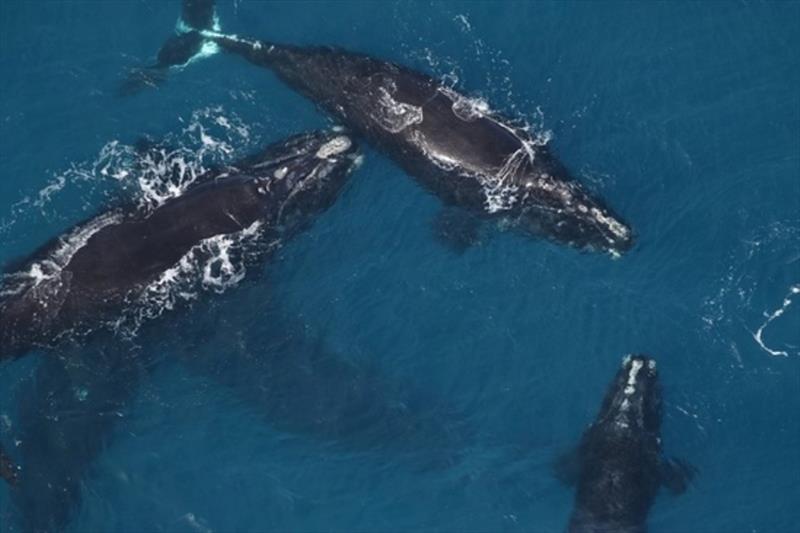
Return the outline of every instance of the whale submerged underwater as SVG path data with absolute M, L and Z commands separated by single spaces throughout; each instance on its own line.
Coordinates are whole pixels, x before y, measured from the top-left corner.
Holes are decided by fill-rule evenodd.
M 695 468 L 684 460 L 663 456 L 661 430 L 663 414 L 662 395 L 655 359 L 642 355 L 627 355 L 608 389 L 597 417 L 584 433 L 576 451 L 562 457 L 556 465 L 558 475 L 565 483 L 576 486 L 575 504 L 568 528 L 569 533 L 645 533 L 647 515 L 661 486 L 668 487 L 673 494 L 681 494 L 686 490 L 696 472 Z
M 128 93 L 162 82 L 170 68 L 187 65 L 220 49 L 269 70 L 347 127 L 293 136 L 237 163 L 209 171 L 182 195 L 146 213 L 126 206 L 110 209 L 70 229 L 13 266 L 0 282 L 0 359 L 14 359 L 36 348 L 62 348 L 66 353 L 49 359 L 36 372 L 24 394 L 20 436 L 33 446 L 20 447 L 21 469 L 0 446 L 0 476 L 16 487 L 12 494 L 25 528 L 36 530 L 63 529 L 80 501 L 82 481 L 114 425 L 103 414 L 123 408 L 153 364 L 139 352 L 114 353 L 115 347 L 91 345 L 80 353 L 70 353 L 75 341 L 96 340 L 98 330 L 113 329 L 123 315 L 135 310 L 150 286 L 176 273 L 188 253 L 209 253 L 203 246 L 218 238 L 236 235 L 259 243 L 249 260 L 262 265 L 275 248 L 303 230 L 334 203 L 360 158 L 353 134 L 373 144 L 449 207 L 461 210 L 468 241 L 473 241 L 484 223 L 582 250 L 620 256 L 634 247 L 634 232 L 622 218 L 578 181 L 548 146 L 511 122 L 425 74 L 362 54 L 329 47 L 298 47 L 222 34 L 213 0 L 185 0 L 177 32 L 161 47 L 154 65 L 133 71 L 122 89 Z M 211 376 L 249 401 L 280 429 L 335 441 L 358 440 L 368 449 L 384 446 L 387 434 L 402 447 L 414 447 L 413 433 L 421 433 L 436 446 L 459 438 L 440 418 L 423 416 L 396 398 L 396 385 L 375 371 L 329 353 L 304 337 L 302 326 L 272 316 L 270 349 L 236 328 L 234 318 L 216 316 L 221 331 L 239 335 L 225 355 L 203 353 L 202 325 L 197 325 L 195 343 L 175 348 L 185 365 Z M 661 486 L 683 493 L 695 472 L 688 463 L 663 457 L 661 438 L 661 393 L 653 360 L 645 356 L 628 356 L 613 380 L 596 420 L 584 434 L 578 450 L 559 464 L 563 479 L 578 487 L 569 532 L 644 531 L 647 515 Z M 88 387 L 99 394 L 92 404 L 74 396 L 76 387 Z M 83 413 L 81 420 L 58 421 L 65 408 Z M 379 426 L 385 434 L 377 438 L 372 429 Z M 218 262 L 211 269 L 229 268 Z
M 200 177 L 187 193 L 166 202 L 150 213 L 129 206 L 108 210 L 80 224 L 45 245 L 7 271 L 0 285 L 0 359 L 17 357 L 38 346 L 45 347 L 57 344 L 62 338 L 88 334 L 106 322 L 115 325 L 121 309 L 147 296 L 148 288 L 175 274 L 172 269 L 188 254 L 210 240 L 225 235 L 256 235 L 271 247 L 290 237 L 333 203 L 357 160 L 356 144 L 339 132 L 317 132 L 292 137 L 232 166 L 211 171 Z
M 166 283 L 204 284 L 206 276 L 229 276 L 235 285 L 254 276 L 276 249 L 307 228 L 336 200 L 361 157 L 355 142 L 343 132 L 336 130 L 295 135 L 246 158 L 201 174 L 183 193 L 149 210 L 123 204 L 80 223 L 12 266 L 0 285 L 0 345 L 4 359 L 17 358 L 34 349 L 45 348 L 49 353 L 21 389 L 15 462 L 0 444 L 0 476 L 13 486 L 10 492 L 22 530 L 46 531 L 64 529 L 78 507 L 86 475 L 111 438 L 119 417 L 108 414 L 124 412 L 145 380 L 158 366 L 157 356 L 140 348 L 149 339 L 189 370 L 229 390 L 275 429 L 364 451 L 381 451 L 412 456 L 421 451 L 425 464 L 447 464 L 469 436 L 455 412 L 443 412 L 441 401 L 430 398 L 412 384 L 392 379 L 374 365 L 360 363 L 331 350 L 323 343 L 310 338 L 303 322 L 270 310 L 263 302 L 255 303 L 268 327 L 252 334 L 236 320 L 239 299 L 215 297 L 217 312 L 199 318 L 195 311 L 172 313 L 171 322 L 155 319 L 164 310 L 147 299 Z M 211 335 L 238 339 L 225 350 L 208 352 L 204 346 Z M 136 319 L 133 338 L 117 327 L 130 314 Z M 208 292 L 221 292 L 213 285 L 200 288 Z M 170 334 L 162 328 L 177 328 L 181 335 Z
M 182 67 L 214 52 L 215 46 L 271 71 L 292 88 L 307 97 L 347 127 L 382 151 L 447 205 L 462 209 L 467 241 L 475 239 L 480 221 L 493 221 L 498 226 L 586 250 L 607 252 L 617 257 L 631 248 L 635 240 L 631 228 L 601 200 L 575 179 L 546 143 L 541 143 L 507 119 L 478 105 L 466 96 L 423 73 L 363 54 L 325 46 L 302 47 L 221 34 L 213 0 L 185 0 L 175 35 L 164 43 L 153 66 L 134 70 L 122 86 L 125 93 L 162 82 L 170 67 Z

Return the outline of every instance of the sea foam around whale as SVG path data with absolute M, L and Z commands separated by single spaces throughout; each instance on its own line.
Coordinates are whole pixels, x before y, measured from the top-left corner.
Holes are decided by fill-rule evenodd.
M 194 111 L 180 131 L 144 147 L 113 140 L 105 144 L 92 161 L 72 164 L 67 170 L 58 173 L 36 194 L 17 203 L 13 217 L 4 222 L 3 231 L 9 231 L 24 206 L 35 207 L 40 216 L 64 194 L 85 191 L 87 203 L 98 189 L 106 192 L 104 196 L 129 198 L 140 211 L 150 212 L 171 199 L 179 197 L 211 166 L 227 163 L 245 154 L 255 144 L 252 129 L 234 113 L 227 112 L 219 105 Z M 120 316 L 106 325 L 127 337 L 134 336 L 144 320 L 154 318 L 173 308 L 180 302 L 189 302 L 197 298 L 202 291 L 222 292 L 236 285 L 245 277 L 247 259 L 258 251 L 254 248 L 261 235 L 259 222 L 239 232 L 211 237 L 192 248 L 179 262 L 142 290 L 140 296 L 129 304 Z M 46 291 L 60 283 L 62 269 L 76 252 L 97 232 L 122 220 L 123 214 L 118 208 L 81 225 L 60 237 L 56 247 L 45 257 L 30 264 L 25 270 L 6 273 L 1 278 L 3 285 L 1 295 L 19 294 L 28 291 Z M 277 242 L 265 246 L 277 246 Z

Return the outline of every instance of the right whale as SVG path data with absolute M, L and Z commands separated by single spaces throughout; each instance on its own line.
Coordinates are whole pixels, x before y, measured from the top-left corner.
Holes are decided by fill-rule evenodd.
M 54 347 L 65 341 L 82 338 L 102 329 L 118 331 L 126 313 L 148 318 L 141 304 L 161 286 L 174 282 L 191 253 L 209 254 L 202 250 L 216 240 L 245 235 L 260 242 L 253 257 L 263 255 L 312 223 L 314 219 L 332 205 L 359 161 L 358 148 L 349 136 L 337 131 L 317 131 L 293 136 L 273 144 L 232 166 L 213 169 L 197 178 L 197 183 L 180 196 L 168 200 L 150 212 L 128 205 L 109 209 L 75 226 L 9 267 L 0 277 L 0 360 L 19 357 L 33 349 Z M 234 273 L 226 252 L 204 268 L 202 280 L 211 279 L 230 270 L 235 279 L 244 273 Z
M 171 66 L 180 67 L 212 52 L 215 45 L 272 71 L 291 87 L 315 102 L 328 112 L 388 155 L 425 187 L 449 205 L 465 208 L 471 215 L 461 219 L 491 219 L 501 225 L 582 249 L 610 252 L 615 257 L 631 248 L 633 240 L 632 230 L 602 200 L 590 194 L 555 156 L 547 145 L 536 141 L 524 130 L 429 76 L 405 67 L 362 54 L 324 46 L 303 47 L 241 38 L 220 33 L 213 0 L 183 0 L 183 12 L 175 33 L 161 48 L 156 65 L 138 70 L 128 85 L 142 79 L 142 85 L 153 85 Z
M 557 473 L 564 482 L 577 485 L 574 508 L 568 527 L 569 533 L 644 533 L 646 529 L 646 518 L 660 487 L 665 484 L 675 495 L 684 492 L 697 469 L 684 461 L 663 456 L 661 438 L 662 398 L 654 359 L 641 355 L 628 355 L 624 360 L 609 388 L 597 418 L 584 433 L 577 450 L 560 458 L 556 465 Z

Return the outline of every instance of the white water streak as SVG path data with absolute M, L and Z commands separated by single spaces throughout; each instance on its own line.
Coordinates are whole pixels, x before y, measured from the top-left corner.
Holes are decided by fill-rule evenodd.
M 769 348 L 763 341 L 763 333 L 770 323 L 782 316 L 792 303 L 794 295 L 800 294 L 800 284 L 791 286 L 789 292 L 783 300 L 781 307 L 769 314 L 765 312 L 766 321 L 752 335 L 755 340 L 763 350 L 773 356 L 781 356 L 788 357 L 790 352 L 783 350 L 777 350 Z

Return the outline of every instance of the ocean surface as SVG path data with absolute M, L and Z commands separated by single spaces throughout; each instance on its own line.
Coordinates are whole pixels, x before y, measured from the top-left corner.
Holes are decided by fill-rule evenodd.
M 498 231 L 487 231 L 476 245 L 459 254 L 437 240 L 433 224 L 442 205 L 384 156 L 364 146 L 365 161 L 333 208 L 260 268 L 249 268 L 243 280 L 219 274 L 199 292 L 154 302 L 154 319 L 129 336 L 103 336 L 60 354 L 38 352 L 0 365 L 0 440 L 13 458 L 33 457 L 44 482 L 68 483 L 61 499 L 47 491 L 19 500 L 0 484 L 0 532 L 23 532 L 25 523 L 60 515 L 68 532 L 371 531 L 564 531 L 575 495 L 552 475 L 552 461 L 576 445 L 625 354 L 646 353 L 657 359 L 665 397 L 664 450 L 698 467 L 691 489 L 677 498 L 662 490 L 648 520 L 651 532 L 795 532 L 800 512 L 800 2 L 609 3 L 605 2 L 244 1 L 218 2 L 222 30 L 286 43 L 339 45 L 432 72 L 547 137 L 560 158 L 634 227 L 636 248 L 618 260 Z M 0 263 L 26 255 L 44 242 L 125 197 L 154 202 L 180 191 L 156 166 L 143 170 L 133 145 L 144 136 L 174 148 L 187 180 L 208 165 L 229 161 L 295 132 L 334 124 L 268 72 L 221 53 L 172 73 L 160 88 L 123 98 L 115 92 L 127 69 L 149 63 L 174 26 L 181 7 L 176 1 L 1 1 L 0 6 Z M 328 432 L 313 429 L 320 419 L 333 421 Z

